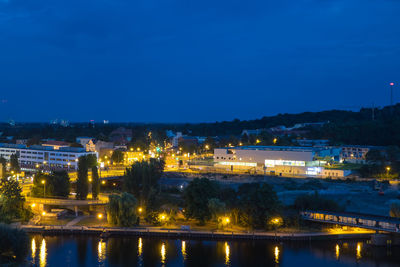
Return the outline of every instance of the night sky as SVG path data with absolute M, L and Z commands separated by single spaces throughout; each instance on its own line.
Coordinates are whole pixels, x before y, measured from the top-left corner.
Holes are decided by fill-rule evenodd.
M 356 110 L 363 106 L 382 106 L 389 103 L 389 82 L 400 83 L 400 0 L 262 0 L 258 1 L 214 0 L 191 1 L 187 0 L 0 0 L 0 121 L 47 121 L 58 118 L 72 121 L 107 120 L 111 122 L 195 122 L 240 119 L 253 119 L 280 113 L 292 113 L 330 109 L 347 109 Z M 400 92 L 396 91 L 394 100 L 400 100 Z

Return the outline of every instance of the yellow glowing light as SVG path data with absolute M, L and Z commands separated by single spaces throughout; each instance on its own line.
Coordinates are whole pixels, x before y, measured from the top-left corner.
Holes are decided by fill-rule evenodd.
M 166 252 L 165 243 L 162 243 L 161 250 L 161 263 L 164 264 L 165 264 L 166 256 Z
M 225 242 L 225 265 L 229 266 L 230 260 L 230 248 L 227 242 Z
M 274 138 L 273 140 L 273 144 L 276 144 L 277 142 L 277 138 Z
M 42 180 L 41 183 L 44 184 L 45 184 L 45 180 Z
M 279 254 L 280 252 L 278 246 L 275 246 L 274 250 L 275 262 L 276 263 L 278 264 L 279 262 Z
M 165 214 L 161 214 L 160 216 L 160 220 L 165 220 L 166 219 L 166 215 Z
M 98 243 L 98 256 L 99 262 L 103 262 L 105 260 L 106 254 L 106 243 L 100 240 Z
M 32 260 L 34 262 L 36 254 L 36 243 L 34 238 L 32 238 L 31 246 L 31 250 Z
M 44 210 L 42 213 L 42 216 L 45 216 L 46 214 L 46 212 Z
M 90 181 L 88 182 L 92 182 L 92 179 L 91 178 L 87 179 Z
M 356 251 L 356 256 L 357 260 L 361 259 L 362 257 L 361 251 L 362 249 L 362 243 L 358 242 L 357 244 Z
M 36 205 L 36 203 L 32 203 L 31 206 L 33 209 Z
M 257 144 L 261 142 L 258 138 L 256 141 Z
M 387 171 L 390 171 L 391 168 L 390 167 L 386 167 Z
M 226 224 L 227 223 L 231 222 L 230 221 L 230 220 L 227 216 L 225 219 Z
M 43 267 L 47 265 L 47 261 L 46 257 L 47 259 L 46 243 L 45 239 L 43 237 L 40 249 L 40 264 L 39 262 L 40 267 Z
M 102 219 L 103 217 L 103 215 L 104 214 L 100 213 L 97 215 L 98 219 Z
M 37 167 L 35 168 L 39 168 L 39 164 L 34 165 Z
M 339 259 L 340 253 L 340 248 L 338 244 L 336 244 L 336 249 L 335 247 L 336 253 L 336 259 Z
M 106 183 L 103 179 L 102 184 L 104 185 Z
M 184 259 L 185 261 L 187 256 L 186 249 L 186 245 L 185 241 L 182 241 L 181 249 L 182 255 Z
M 143 246 L 142 242 L 142 238 L 139 238 L 138 243 L 138 255 L 141 256 L 142 252 L 142 246 Z
M 139 207 L 138 210 L 139 214 L 140 213 L 143 211 L 142 207 Z

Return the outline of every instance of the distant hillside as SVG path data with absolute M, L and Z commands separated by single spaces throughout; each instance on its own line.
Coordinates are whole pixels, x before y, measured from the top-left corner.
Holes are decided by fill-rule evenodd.
M 244 129 L 266 129 L 280 125 L 291 127 L 297 123 L 318 122 L 329 122 L 319 129 L 309 129 L 309 133 L 304 137 L 308 138 L 329 139 L 338 144 L 383 145 L 400 145 L 400 103 L 392 107 L 374 108 L 374 120 L 372 120 L 373 109 L 364 108 L 357 112 L 350 111 L 336 110 L 317 112 L 306 112 L 298 114 L 280 114 L 259 119 L 243 121 L 236 119 L 230 121 L 226 121 L 211 123 L 169 123 L 165 124 L 159 123 L 111 123 L 106 125 L 100 124 L 91 125 L 86 123 L 75 123 L 68 127 L 57 126 L 44 123 L 28 123 L 11 126 L 7 124 L 0 124 L 0 132 L 3 132 L 3 136 L 14 136 L 14 138 L 31 138 L 35 136 L 43 138 L 47 138 L 64 139 L 68 141 L 74 141 L 76 136 L 90 136 L 102 139 L 106 139 L 110 132 L 119 127 L 133 128 L 134 138 L 144 138 L 148 131 L 152 131 L 154 136 L 158 136 L 158 140 L 165 138 L 165 130 L 181 131 L 187 134 L 198 136 L 219 136 L 240 135 Z

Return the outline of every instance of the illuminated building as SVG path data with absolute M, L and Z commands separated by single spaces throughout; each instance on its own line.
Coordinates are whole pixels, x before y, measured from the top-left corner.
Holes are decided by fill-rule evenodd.
M 37 167 L 41 167 L 53 169 L 57 169 L 76 170 L 78 166 L 78 158 L 90 154 L 98 154 L 94 152 L 86 152 L 84 148 L 70 147 L 59 147 L 57 150 L 50 146 L 43 146 L 35 145 L 28 147 L 25 145 L 18 145 L 12 144 L 0 143 L 0 156 L 8 160 L 12 154 L 17 154 L 20 166 L 24 169 L 37 169 Z
M 222 148 L 218 148 L 214 149 L 214 167 L 231 171 L 238 170 L 277 175 L 298 175 L 321 176 L 328 176 L 328 172 L 332 176 L 345 176 L 351 173 L 341 170 L 325 170 L 323 166 L 327 163 L 323 160 L 319 160 L 319 158 L 332 156 L 335 152 L 337 155 L 339 150 L 327 147 L 306 147 L 284 146 L 238 146 L 240 147 Z

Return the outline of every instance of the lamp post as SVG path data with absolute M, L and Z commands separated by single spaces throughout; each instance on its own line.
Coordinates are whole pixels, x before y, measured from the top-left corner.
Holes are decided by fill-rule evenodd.
M 389 177 L 389 173 L 391 169 L 389 166 L 387 168 L 386 166 L 387 174 L 388 179 Z
M 43 184 L 44 192 L 43 193 L 43 197 L 45 197 L 45 180 L 42 180 L 41 183 Z

